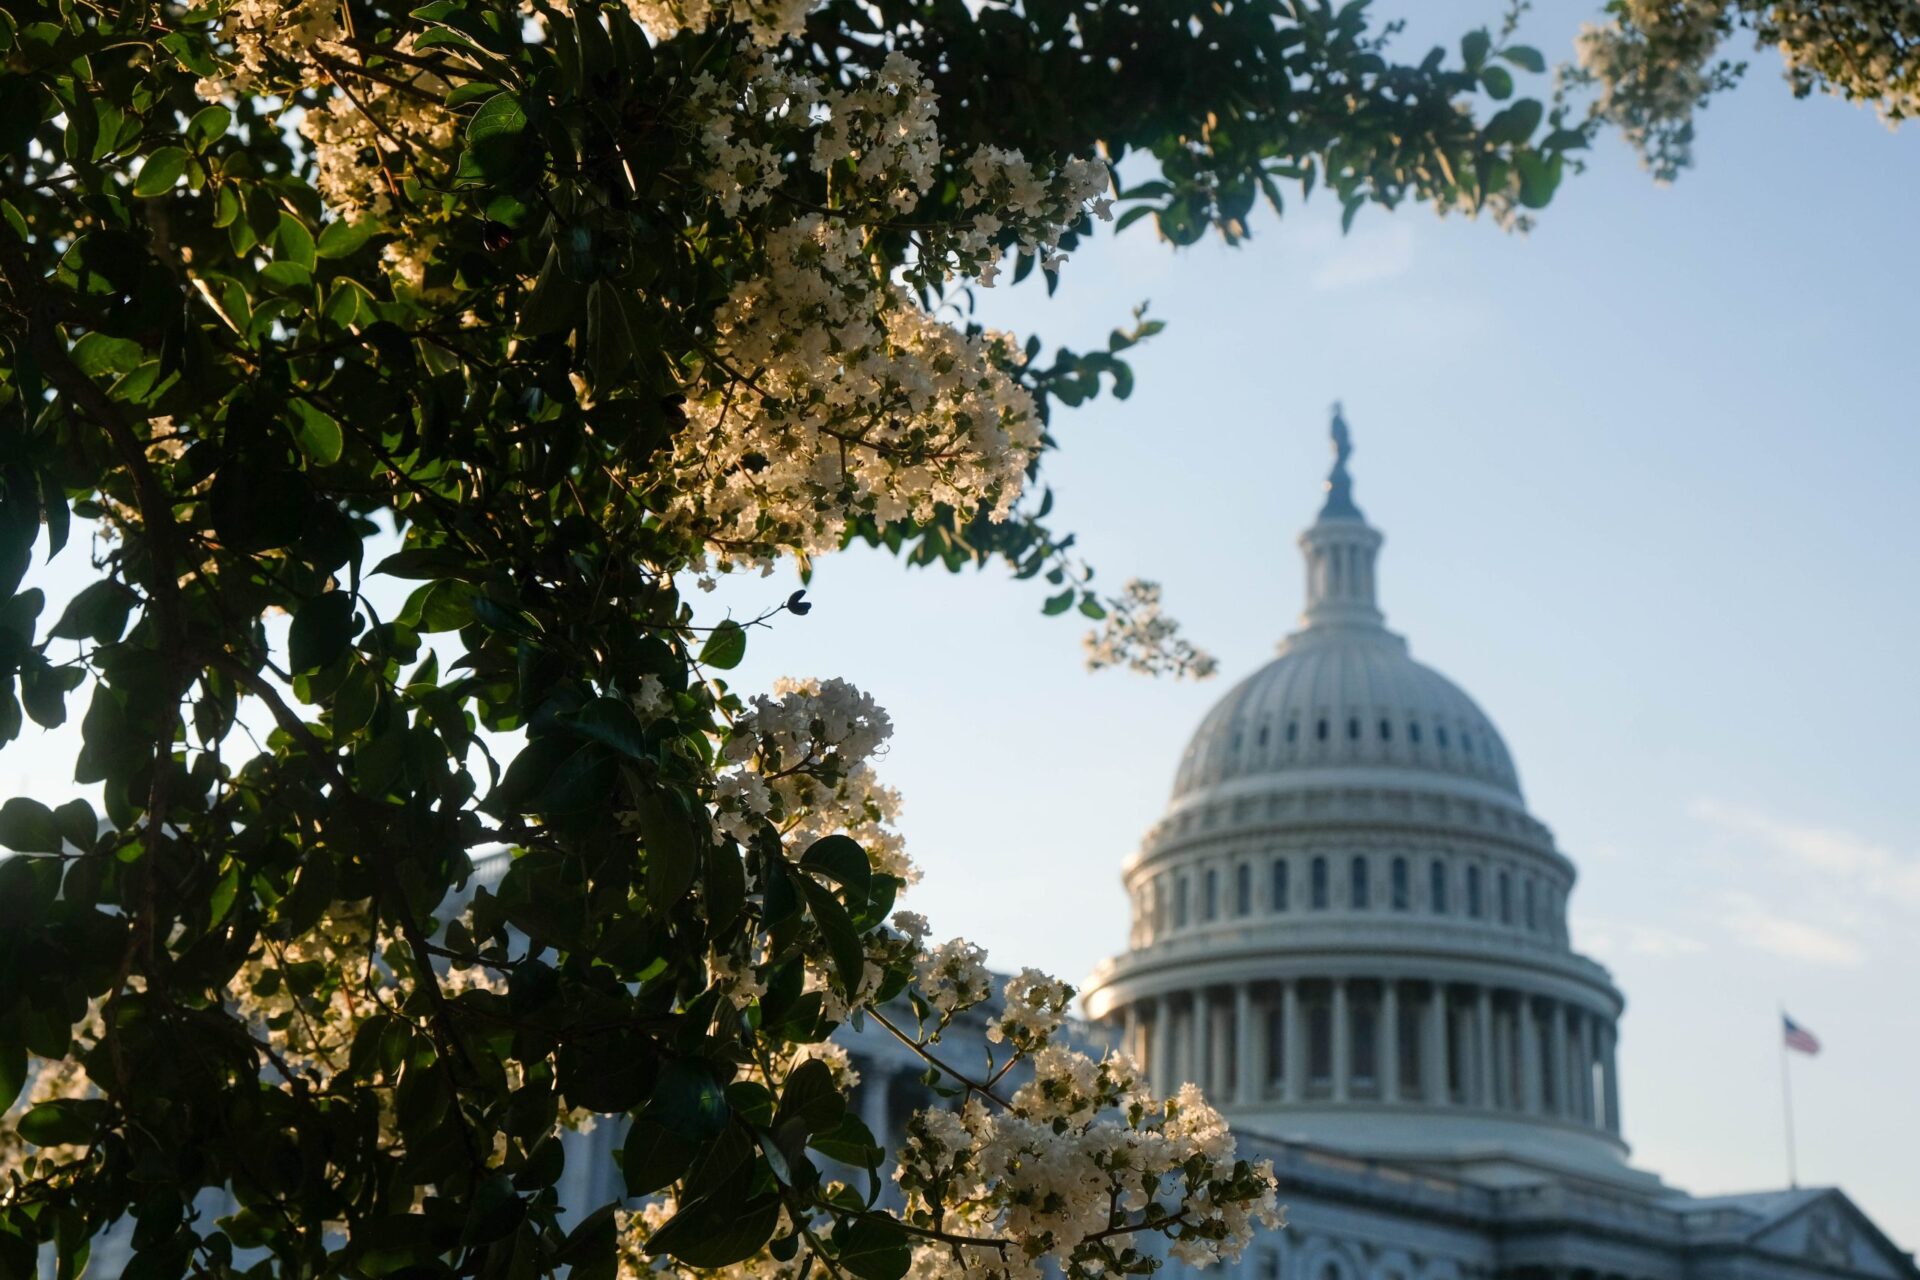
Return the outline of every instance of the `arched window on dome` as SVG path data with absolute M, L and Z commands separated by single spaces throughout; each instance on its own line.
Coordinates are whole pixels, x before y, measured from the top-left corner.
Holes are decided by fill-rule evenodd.
M 1316 726 L 1316 739 L 1323 742 L 1329 738 L 1329 721 L 1325 716 L 1318 719 Z
M 1370 898 L 1369 864 L 1365 856 L 1354 856 L 1350 863 L 1350 907 L 1354 910 L 1367 910 Z
M 1258 730 L 1257 739 L 1257 745 L 1264 748 L 1268 745 L 1270 736 L 1270 727 L 1263 723 Z
M 1408 726 L 1408 734 L 1409 740 L 1412 744 L 1418 746 L 1421 742 L 1422 738 L 1420 725 L 1418 721 L 1409 721 Z
M 1292 744 L 1296 742 L 1298 738 L 1298 732 L 1299 726 L 1297 721 L 1290 720 L 1286 728 L 1285 740 L 1288 744 Z
M 1358 716 L 1348 718 L 1347 732 L 1349 740 L 1357 741 L 1362 737 L 1361 722 Z
M 1483 917 L 1483 909 L 1480 868 L 1475 865 L 1469 865 L 1466 869 L 1466 883 L 1467 915 L 1476 919 Z
M 1244 917 L 1252 913 L 1252 868 L 1250 863 L 1242 862 L 1235 867 L 1235 914 Z
M 1499 920 L 1500 924 L 1509 925 L 1513 924 L 1513 906 L 1511 876 L 1504 868 L 1497 874 L 1497 889 Z
M 1435 858 L 1430 864 L 1429 904 L 1433 914 L 1445 915 L 1449 911 L 1448 894 L 1448 879 L 1446 866 L 1443 860 Z
M 1437 745 L 1442 749 L 1447 749 L 1449 746 L 1449 737 L 1445 725 L 1436 725 L 1435 732 Z
M 1523 883 L 1523 894 L 1524 923 L 1527 930 L 1531 932 L 1537 929 L 1536 889 L 1534 880 L 1530 877 Z
M 1463 754 L 1469 755 L 1473 755 L 1473 748 L 1472 739 L 1470 733 L 1463 730 L 1461 734 L 1461 743 Z
M 1219 910 L 1219 878 L 1217 869 L 1209 867 L 1204 873 L 1202 907 L 1202 919 L 1209 922 L 1218 918 Z
M 1394 911 L 1404 912 L 1410 909 L 1410 882 L 1408 860 L 1402 856 L 1397 856 L 1392 859 L 1390 867 L 1390 904 Z
M 1174 925 L 1175 929 L 1187 927 L 1189 919 L 1189 879 L 1183 875 L 1176 878 L 1175 887 L 1174 916 Z
M 1312 859 L 1310 870 L 1310 904 L 1313 910 L 1323 910 L 1327 908 L 1329 897 L 1329 878 L 1327 860 L 1322 856 L 1317 856 Z
M 1166 903 L 1164 878 L 1154 880 L 1151 887 L 1151 911 L 1152 929 L 1156 937 L 1166 931 Z
M 1276 912 L 1289 911 L 1289 864 L 1285 858 L 1275 858 L 1271 864 L 1270 875 L 1270 908 Z
M 1392 727 L 1390 719 L 1382 717 L 1379 722 L 1379 736 L 1382 741 L 1391 741 L 1392 737 Z

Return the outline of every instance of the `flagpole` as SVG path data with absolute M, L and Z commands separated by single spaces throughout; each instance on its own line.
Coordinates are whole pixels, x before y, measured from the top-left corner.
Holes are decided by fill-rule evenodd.
M 1780 1012 L 1780 1051 L 1787 1160 L 1788 1160 L 1790 1188 L 1798 1189 L 1793 1117 L 1787 1044 L 1786 1043 L 1784 1006 Z

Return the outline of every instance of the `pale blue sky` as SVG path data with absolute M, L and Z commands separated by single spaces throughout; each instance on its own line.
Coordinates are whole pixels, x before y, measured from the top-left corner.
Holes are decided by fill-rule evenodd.
M 1699 1193 L 1783 1185 L 1777 1004 L 1825 1040 L 1823 1056 L 1794 1061 L 1803 1182 L 1842 1185 L 1906 1247 L 1920 1246 L 1920 1005 L 1920 684 L 1911 657 L 1920 631 L 1920 449 L 1914 319 L 1920 126 L 1892 135 L 1867 112 L 1826 101 L 1794 102 L 1765 57 L 1748 85 L 1702 118 L 1699 169 L 1660 189 L 1613 143 L 1567 185 L 1529 238 L 1419 210 L 1367 211 L 1343 240 L 1330 203 L 1259 220 L 1250 246 L 1169 252 L 1142 226 L 1076 254 L 1053 301 L 1032 287 L 987 294 L 994 324 L 1090 347 L 1144 297 L 1171 327 L 1138 355 L 1139 391 L 1059 417 L 1058 512 L 1113 584 L 1134 574 L 1162 581 L 1169 606 L 1223 662 L 1221 679 L 1187 685 L 1081 670 L 1077 624 L 1037 617 L 1041 593 L 994 570 L 953 579 L 859 553 L 820 566 L 812 615 L 755 635 L 737 684 L 757 689 L 781 673 L 847 676 L 876 694 L 898 725 L 885 773 L 905 793 L 905 828 L 927 878 L 907 904 L 989 947 L 997 967 L 1036 964 L 1075 978 L 1126 941 L 1117 867 L 1162 807 L 1184 739 L 1212 701 L 1268 656 L 1297 613 L 1302 583 L 1293 538 L 1315 509 L 1328 402 L 1343 398 L 1355 433 L 1356 498 L 1388 538 L 1380 572 L 1388 622 L 1478 699 L 1507 735 L 1531 805 L 1583 871 L 1572 903 L 1576 942 L 1612 967 L 1629 1000 L 1622 1041 L 1623 1113 L 1636 1161 Z M 29 732 L 0 765 L 0 793 L 48 787 L 60 752 Z M 1543 3 L 1523 37 L 1560 58 L 1588 7 Z M 1495 6 L 1421 5 L 1418 33 L 1435 38 L 1496 17 Z M 786 576 L 727 583 L 714 601 L 755 612 L 793 587 Z

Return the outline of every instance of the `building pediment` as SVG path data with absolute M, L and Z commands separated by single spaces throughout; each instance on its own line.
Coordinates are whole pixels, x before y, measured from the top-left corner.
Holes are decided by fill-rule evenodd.
M 1748 1247 L 1753 1251 L 1820 1267 L 1842 1274 L 1893 1280 L 1911 1280 L 1916 1274 L 1913 1258 L 1898 1248 L 1841 1191 L 1831 1189 L 1818 1192 L 1794 1206 L 1783 1206 L 1772 1220 L 1757 1225 L 1748 1235 Z

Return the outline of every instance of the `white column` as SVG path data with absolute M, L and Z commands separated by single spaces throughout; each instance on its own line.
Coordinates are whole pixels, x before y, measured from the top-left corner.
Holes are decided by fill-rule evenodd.
M 1377 1071 L 1380 1082 L 1381 1098 L 1387 1102 L 1399 1101 L 1400 1067 L 1398 985 L 1394 979 L 1385 979 L 1381 986 L 1380 1015 L 1381 1027 L 1376 1039 Z
M 893 1139 L 890 1129 L 890 1075 L 877 1063 L 862 1062 L 860 1066 L 862 1077 L 859 1089 L 859 1098 L 861 1119 L 875 1139 L 885 1147 L 891 1147 Z
M 1302 1099 L 1305 1068 L 1304 1037 L 1302 1033 L 1297 979 L 1286 979 L 1282 987 L 1282 1025 L 1283 1087 L 1285 1102 L 1297 1103 Z
M 1547 1040 L 1549 1055 L 1549 1074 L 1553 1087 L 1553 1096 L 1549 1110 L 1554 1114 L 1564 1117 L 1570 1117 L 1567 1088 L 1569 1077 L 1565 1019 L 1566 1015 L 1565 1006 L 1555 1000 L 1548 1003 L 1548 1027 Z
M 1539 1028 L 1532 995 L 1521 993 L 1519 999 L 1517 1033 L 1520 1037 L 1520 1068 L 1522 1077 L 1519 1095 L 1520 1104 L 1527 1113 L 1538 1115 L 1542 1110 Z
M 1193 994 L 1189 1043 L 1191 1047 L 1186 1077 L 1204 1091 L 1208 1091 L 1208 1056 L 1210 1021 L 1210 1008 L 1205 987 L 1197 987 Z
M 1208 1073 L 1205 1088 L 1211 1099 L 1227 1100 L 1230 1092 L 1229 1077 L 1233 1054 L 1229 1022 L 1231 1006 L 1223 1005 L 1213 1006 L 1210 1013 Z
M 1346 979 L 1336 977 L 1333 981 L 1330 1015 L 1331 1038 L 1332 1099 L 1338 1103 L 1348 1098 L 1351 1068 L 1350 1055 L 1350 1020 Z
M 1580 1100 L 1580 1119 L 1589 1124 L 1595 1124 L 1596 1118 L 1593 1073 L 1593 1064 L 1595 1059 L 1593 1033 L 1593 1018 L 1583 1012 L 1578 1022 L 1578 1076 L 1579 1090 L 1576 1095 Z
M 1621 1132 L 1621 1127 L 1617 1063 L 1617 1044 L 1618 1034 L 1616 1025 L 1608 1022 L 1603 1031 L 1602 1065 L 1605 1085 L 1606 1129 L 1618 1136 Z
M 1449 1103 L 1447 1047 L 1447 998 L 1445 985 L 1437 981 L 1431 984 L 1431 991 L 1425 1014 L 1425 1029 L 1426 1041 L 1422 1059 L 1423 1075 L 1422 1090 L 1424 1103 L 1431 1106 L 1443 1106 Z
M 1156 1090 L 1163 1095 L 1172 1093 L 1179 1083 L 1172 1078 L 1171 1059 L 1173 1049 L 1171 1001 L 1164 995 L 1154 997 L 1154 1015 L 1148 1075 Z
M 1250 1105 L 1257 1101 L 1263 1090 L 1257 1074 L 1264 1071 L 1264 1054 L 1257 1053 L 1263 1021 L 1256 1018 L 1251 983 L 1241 982 L 1235 989 L 1234 1027 L 1236 1054 L 1235 1101 L 1242 1105 Z
M 1494 1104 L 1494 1068 L 1491 990 L 1482 985 L 1477 990 L 1475 1010 L 1475 1084 L 1476 1104 L 1484 1108 L 1491 1108 Z

